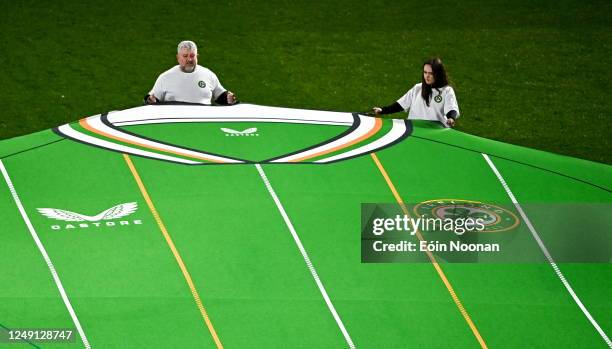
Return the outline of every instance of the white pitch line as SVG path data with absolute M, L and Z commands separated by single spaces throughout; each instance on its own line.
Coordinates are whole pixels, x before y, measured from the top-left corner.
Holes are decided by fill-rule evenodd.
M 255 165 L 265 185 L 273 199 L 293 237 L 294 240 L 307 266 L 319 289 L 327 305 L 343 335 L 348 345 L 351 349 L 355 349 L 355 346 L 350 336 L 331 301 L 320 278 L 307 253 L 298 235 L 283 206 L 271 185 L 262 167 L 258 164 Z
M 562 283 L 581 310 L 610 348 L 612 348 L 612 342 L 580 300 L 567 280 L 562 273 L 538 234 L 517 200 L 502 176 L 487 154 L 481 153 L 492 170 L 495 174 L 528 227 L 532 235 L 538 244 L 541 250 L 545 256 Z
M 84 345 L 87 349 L 91 348 L 79 321 L 73 308 L 63 287 L 58 274 L 50 258 L 36 232 L 27 214 L 16 191 L 2 160 L 0 158 L 0 170 L 2 173 L 14 200 L 20 212 L 22 217 L 32 236 L 50 271 L 66 307 L 75 325 Z

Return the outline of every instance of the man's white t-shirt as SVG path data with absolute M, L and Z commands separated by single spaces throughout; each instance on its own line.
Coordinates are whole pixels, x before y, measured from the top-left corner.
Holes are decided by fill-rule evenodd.
M 196 66 L 193 72 L 189 73 L 183 72 L 178 64 L 160 75 L 156 81 L 153 88 L 148 95 L 153 95 L 161 102 L 175 101 L 192 103 L 209 104 L 221 94 L 226 91 L 219 81 L 216 75 L 208 69 L 199 65 Z
M 413 87 L 403 96 L 396 102 L 401 105 L 405 111 L 409 110 L 408 115 L 408 119 L 420 119 L 438 121 L 442 122 L 446 127 L 446 114 L 450 111 L 454 109 L 459 117 L 459 109 L 456 97 L 453 88 L 448 85 L 438 89 L 433 87 L 430 105 L 427 105 L 421 95 L 422 87 L 422 83 L 418 83 Z

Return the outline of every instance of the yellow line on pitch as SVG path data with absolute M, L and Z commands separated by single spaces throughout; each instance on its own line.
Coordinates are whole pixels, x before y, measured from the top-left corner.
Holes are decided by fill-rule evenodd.
M 181 257 L 170 236 L 157 211 L 133 163 L 127 154 L 123 154 L 125 160 L 143 196 L 161 231 L 177 262 L 190 289 L 196 304 L 203 318 L 205 323 L 213 338 L 217 348 L 222 349 L 223 346 L 204 307 L 190 275 Z
M 470 328 L 483 349 L 488 348 L 484 340 L 480 334 L 477 328 L 456 294 L 453 287 L 440 266 L 435 257 L 430 251 L 425 251 L 428 257 L 451 296 L 451 297 Z M 370 154 L 377 166 L 398 203 L 406 216 L 410 216 L 409 212 L 406 206 L 391 180 L 382 164 L 375 153 Z M 417 229 L 416 234 L 417 238 L 421 241 L 425 241 L 421 233 Z

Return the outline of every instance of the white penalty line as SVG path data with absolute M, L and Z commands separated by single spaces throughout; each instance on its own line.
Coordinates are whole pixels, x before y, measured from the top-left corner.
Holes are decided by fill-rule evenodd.
M 285 222 L 290 231 L 297 246 L 307 266 L 319 289 L 327 305 L 343 335 L 348 345 L 352 349 L 356 348 L 340 317 L 332 303 L 326 291 L 324 286 L 319 277 L 305 249 L 302 244 L 300 239 L 283 206 L 271 185 L 262 167 L 258 164 L 255 165 L 265 185 L 273 199 Z
M 612 348 L 612 342 L 580 300 L 567 280 L 562 273 L 538 234 L 517 200 L 511 191 L 508 185 L 500 173 L 487 154 L 481 153 L 492 170 L 495 174 L 523 219 L 540 248 L 564 286 L 581 310 L 610 348 Z
M 0 158 L 0 170 L 2 173 L 14 200 L 24 221 L 30 232 L 51 273 L 55 283 L 60 293 L 62 299 L 81 337 L 84 346 L 89 349 L 91 347 L 87 339 L 79 321 L 65 291 L 55 268 L 41 241 L 38 236 L 28 216 L 16 191 L 2 160 Z

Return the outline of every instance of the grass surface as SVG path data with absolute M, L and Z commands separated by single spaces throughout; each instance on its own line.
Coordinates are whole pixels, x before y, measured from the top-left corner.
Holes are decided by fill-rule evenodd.
M 7 3 L 3 7 L 0 46 L 0 80 L 4 89 L 1 94 L 0 139 L 26 134 L 102 112 L 138 105 L 161 72 L 173 65 L 176 44 L 183 39 L 192 39 L 200 45 L 200 63 L 216 72 L 225 86 L 249 103 L 323 110 L 356 111 L 393 102 L 418 81 L 422 62 L 427 56 L 438 55 L 445 61 L 457 93 L 462 114 L 458 130 L 502 141 L 612 164 L 611 132 L 607 125 L 612 103 L 609 98 L 612 44 L 612 3 L 608 1 L 493 1 L 484 3 L 472 0 L 460 3 L 399 1 L 347 1 L 296 3 L 285 1 L 182 2 L 174 6 L 156 0 L 145 3 L 110 0 L 102 3 L 80 4 L 64 1 L 43 4 L 32 1 Z

